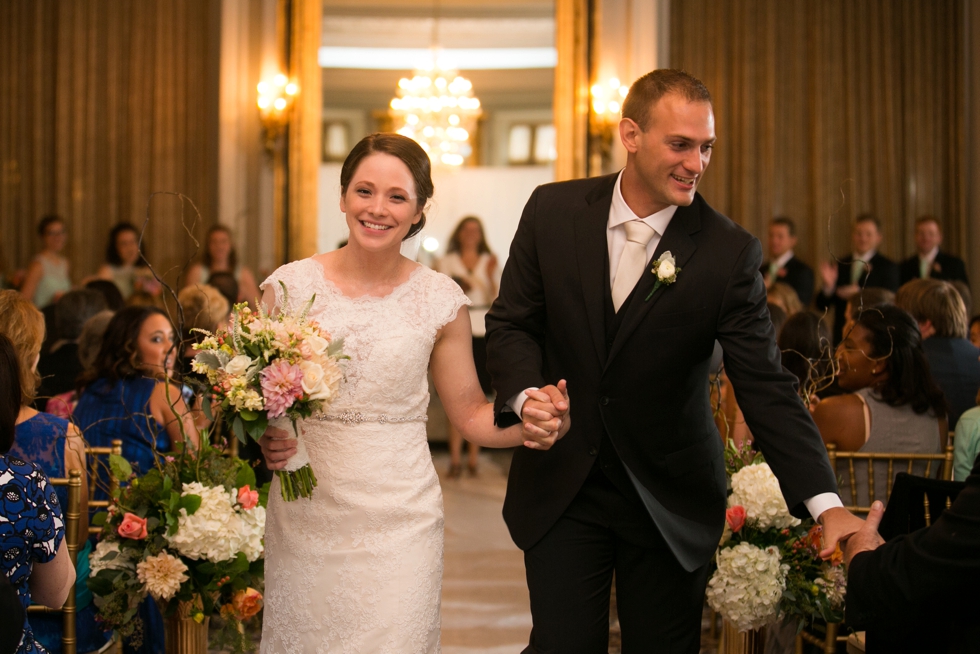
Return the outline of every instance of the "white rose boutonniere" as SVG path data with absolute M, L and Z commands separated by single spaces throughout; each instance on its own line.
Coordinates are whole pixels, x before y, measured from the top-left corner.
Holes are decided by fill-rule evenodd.
M 669 250 L 662 254 L 660 258 L 653 262 L 651 271 L 656 277 L 656 281 L 654 286 L 644 301 L 650 300 L 653 295 L 661 286 L 673 284 L 677 278 L 677 274 L 681 272 L 681 268 L 676 266 L 676 262 Z

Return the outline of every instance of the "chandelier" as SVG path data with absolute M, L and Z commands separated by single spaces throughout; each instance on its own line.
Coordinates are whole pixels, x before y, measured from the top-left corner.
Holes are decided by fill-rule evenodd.
M 469 140 L 477 119 L 482 114 L 480 101 L 472 94 L 472 83 L 453 70 L 444 70 L 436 64 L 431 71 L 416 70 L 413 77 L 399 79 L 397 96 L 390 101 L 390 114 L 396 122 L 397 132 L 418 142 L 427 153 L 432 161 L 452 166 L 459 166 L 473 152 Z

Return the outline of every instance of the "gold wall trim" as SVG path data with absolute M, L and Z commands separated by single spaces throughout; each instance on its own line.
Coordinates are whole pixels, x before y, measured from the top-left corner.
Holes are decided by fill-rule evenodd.
M 586 176 L 589 99 L 589 73 L 588 69 L 589 37 L 589 0 L 555 0 L 556 45 L 558 60 L 555 70 L 554 101 L 554 118 L 556 129 L 557 159 L 555 163 L 555 180 L 559 181 Z

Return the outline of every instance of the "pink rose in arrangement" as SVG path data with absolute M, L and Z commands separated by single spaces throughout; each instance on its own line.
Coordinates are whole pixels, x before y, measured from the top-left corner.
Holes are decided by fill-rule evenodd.
M 147 538 L 147 520 L 128 512 L 124 514 L 123 519 L 117 530 L 119 537 L 141 540 Z
M 238 490 L 238 503 L 246 510 L 250 510 L 257 506 L 259 493 L 255 490 L 251 490 L 249 485 L 246 484 Z
M 746 509 L 740 505 L 736 505 L 726 510 L 726 520 L 730 528 L 733 533 L 738 533 L 744 525 L 746 518 Z
M 303 376 L 302 369 L 281 359 L 273 362 L 261 372 L 261 387 L 269 419 L 281 417 L 292 404 L 304 394 L 301 384 Z

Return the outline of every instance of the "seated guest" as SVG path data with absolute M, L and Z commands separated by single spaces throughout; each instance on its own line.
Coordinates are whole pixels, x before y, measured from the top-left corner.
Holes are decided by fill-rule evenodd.
M 182 441 L 186 437 L 195 448 L 198 444 L 198 434 L 191 416 L 182 398 L 180 386 L 170 381 L 177 352 L 173 327 L 162 310 L 150 307 L 126 307 L 115 314 L 107 327 L 101 347 L 91 368 L 82 376 L 83 389 L 73 415 L 89 443 L 98 446 L 108 446 L 117 438 L 123 440 L 123 456 L 130 461 L 137 474 L 144 474 L 155 465 L 157 456 L 171 450 L 173 443 Z M 95 497 L 100 497 L 105 492 L 99 487 Z
M 972 314 L 972 294 L 969 287 L 966 283 L 959 280 L 954 280 L 949 282 L 956 290 L 962 299 L 966 310 L 966 315 L 969 316 Z
M 961 414 L 955 430 L 954 449 L 954 466 L 953 477 L 955 481 L 964 481 L 969 474 L 980 452 L 980 406 L 975 406 Z M 978 405 L 980 405 L 980 392 L 976 399 Z
M 898 266 L 877 251 L 882 239 L 881 222 L 872 214 L 863 214 L 856 219 L 852 231 L 852 253 L 838 262 L 822 262 L 820 268 L 822 287 L 816 298 L 816 305 L 819 310 L 834 308 L 834 323 L 833 334 L 835 343 L 840 342 L 845 319 L 844 314 L 846 302 L 860 290 L 871 288 L 884 288 L 893 292 L 897 291 L 899 284 Z
M 5 574 L 0 574 L 0 615 L 5 615 L 7 622 L 7 627 L 0 631 L 0 654 L 16 654 L 18 650 L 23 634 L 23 628 L 26 612 L 15 589 Z
M 240 289 L 230 303 L 247 302 L 253 306 L 261 294 L 253 274 L 249 268 L 240 263 L 233 243 L 230 229 L 223 225 L 214 225 L 207 232 L 200 262 L 193 265 L 188 271 L 185 288 L 201 284 L 209 284 L 213 274 L 221 272 L 232 275 Z
M 25 609 L 33 602 L 57 609 L 62 607 L 75 580 L 75 574 L 64 538 L 65 528 L 59 499 L 39 466 L 8 453 L 16 438 L 16 422 L 22 408 L 21 375 L 18 352 L 6 336 L 0 334 L 0 476 L 4 501 L 0 503 L 0 522 L 5 526 L 0 532 L 0 572 L 15 589 L 20 601 L 20 612 L 3 615 L 0 641 L 6 642 L 8 633 L 21 633 L 16 654 L 46 654 L 46 650 L 36 640 Z
M 932 279 L 916 279 L 902 286 L 896 297 L 896 305 L 911 314 L 918 324 L 923 340 L 923 346 L 933 377 L 943 390 L 949 405 L 949 425 L 953 430 L 961 413 L 975 406 L 975 398 L 980 388 L 980 350 L 967 340 L 967 315 L 961 298 L 950 283 Z
M 803 311 L 788 318 L 777 337 L 777 344 L 780 351 L 783 367 L 794 374 L 799 381 L 799 393 L 805 400 L 809 400 L 811 395 L 816 395 L 821 398 L 825 396 L 826 391 L 833 385 L 834 377 L 831 358 L 833 354 L 829 330 L 820 317 L 811 312 Z
M 964 261 L 958 257 L 941 251 L 942 231 L 938 219 L 928 214 L 916 220 L 914 237 L 917 253 L 900 263 L 900 283 L 904 284 L 914 279 L 934 279 L 952 281 L 957 280 L 969 284 Z
M 775 282 L 768 288 L 767 295 L 767 302 L 771 305 L 776 305 L 784 312 L 786 317 L 790 317 L 803 310 L 803 306 L 800 301 L 795 291 L 789 286 L 782 282 Z
M 855 319 L 854 326 L 837 348 L 838 384 L 849 393 L 826 399 L 813 407 L 813 418 L 826 444 L 835 444 L 840 451 L 900 453 L 939 453 L 947 437 L 947 406 L 942 391 L 931 376 L 922 346 L 921 336 L 913 318 L 898 307 L 884 305 L 862 311 Z M 868 506 L 867 466 L 855 466 L 855 481 L 859 488 L 857 504 Z M 887 462 L 881 461 L 874 465 L 874 484 L 882 498 L 888 481 Z M 840 470 L 843 480 L 840 494 L 847 504 L 851 499 L 849 475 Z M 912 470 L 924 470 L 924 463 Z
M 980 315 L 976 315 L 970 320 L 969 329 L 969 341 L 976 347 L 980 347 Z
M 98 313 L 84 323 L 77 344 L 77 354 L 82 371 L 90 369 L 94 362 L 102 343 L 105 331 L 114 314 L 114 311 L 106 310 Z M 64 393 L 51 397 L 47 402 L 45 409 L 47 413 L 67 419 L 71 419 L 73 411 L 78 402 L 78 392 L 75 388 Z
M 843 334 L 846 334 L 853 325 L 853 317 L 865 309 L 872 308 L 882 305 L 893 305 L 895 301 L 895 293 L 886 289 L 880 288 L 867 288 L 861 290 L 850 298 L 845 305 Z
M 43 318 L 40 312 L 28 301 L 12 291 L 0 291 L 0 331 L 12 342 L 19 361 L 20 378 L 18 387 L 22 398 L 22 405 L 17 419 L 15 440 L 9 451 L 10 455 L 37 465 L 48 478 L 65 478 L 69 469 L 86 470 L 85 445 L 77 428 L 64 419 L 37 411 L 30 406 L 39 378 L 32 366 L 37 359 L 43 335 Z M 90 593 L 84 583 L 87 575 L 79 574 L 79 584 L 76 588 L 76 639 L 81 652 L 99 649 L 108 638 L 95 621 L 96 610 Z M 51 653 L 61 652 L 62 618 L 58 615 L 41 615 L 32 618 L 34 637 Z M 81 519 L 78 534 L 79 559 L 86 560 L 92 548 L 88 536 L 88 489 L 87 476 L 83 475 L 81 491 L 82 503 Z M 62 507 L 67 504 L 67 486 L 57 486 L 54 490 Z
M 224 272 L 215 272 L 210 275 L 208 284 L 218 290 L 226 299 L 229 303 L 229 306 L 233 306 L 238 303 L 239 291 L 239 286 L 237 281 L 232 273 Z
M 125 301 L 118 287 L 112 281 L 100 279 L 93 279 L 84 284 L 84 288 L 97 291 L 102 294 L 106 301 L 108 309 L 114 312 L 117 311 L 125 305 Z
M 877 531 L 883 512 L 881 505 L 873 507 L 863 528 L 849 538 L 844 547 L 844 561 L 847 566 L 846 619 L 849 627 L 867 630 L 866 652 L 896 654 L 928 652 L 932 654 L 971 654 L 977 652 L 980 645 L 980 623 L 977 619 L 977 589 L 980 585 L 980 461 L 977 461 L 955 501 L 928 527 L 892 539 L 885 543 Z
M 769 251 L 769 260 L 764 262 L 760 270 L 765 280 L 767 288 L 771 288 L 772 284 L 779 282 L 787 284 L 795 291 L 802 306 L 808 306 L 813 296 L 814 284 L 813 270 L 805 263 L 795 256 L 794 249 L 797 242 L 795 222 L 789 217 L 777 217 L 770 222 L 768 247 Z
M 187 286 L 178 293 L 177 301 L 181 308 L 183 327 L 181 337 L 181 353 L 178 366 L 182 375 L 190 372 L 190 364 L 197 352 L 193 346 L 202 341 L 205 335 L 198 330 L 202 330 L 213 333 L 224 326 L 229 316 L 230 306 L 226 298 L 215 288 L 207 284 Z
M 85 322 L 95 314 L 106 309 L 107 304 L 103 295 L 97 291 L 85 290 L 70 291 L 61 297 L 55 305 L 55 331 L 54 340 L 49 350 L 42 354 L 37 367 L 42 380 L 38 392 L 38 398 L 42 406 L 53 396 L 69 391 L 74 387 L 83 368 L 78 356 L 78 339 Z

